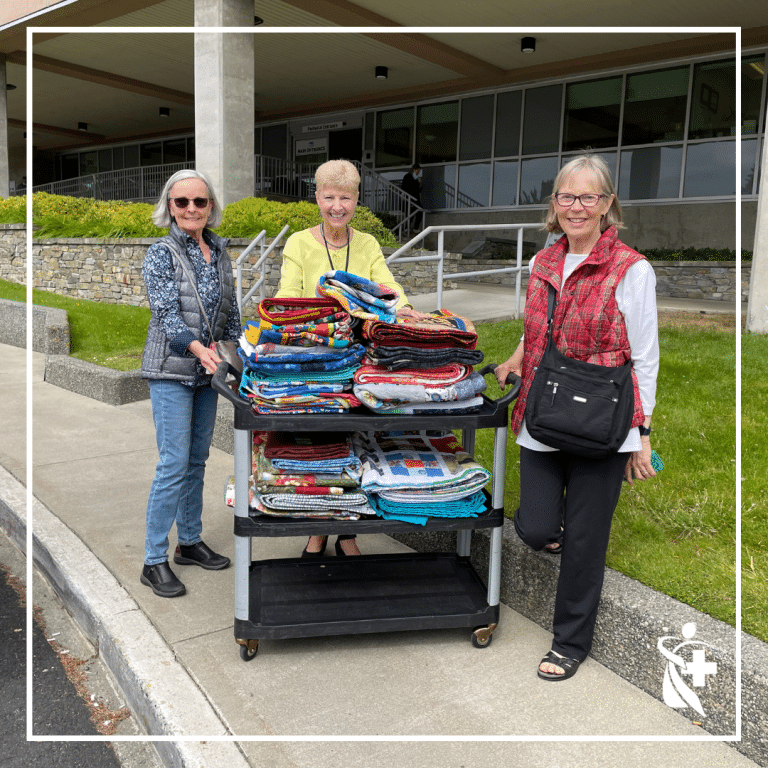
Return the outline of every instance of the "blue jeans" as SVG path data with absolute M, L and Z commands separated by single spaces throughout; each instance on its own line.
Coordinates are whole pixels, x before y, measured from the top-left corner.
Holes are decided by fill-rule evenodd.
M 205 466 L 210 450 L 217 408 L 217 393 L 210 386 L 192 387 L 170 380 L 148 380 L 154 420 L 159 458 L 147 505 L 146 519 L 145 564 L 154 565 L 167 561 L 170 529 L 176 521 L 178 543 L 184 545 L 195 544 L 201 540 L 203 491 Z

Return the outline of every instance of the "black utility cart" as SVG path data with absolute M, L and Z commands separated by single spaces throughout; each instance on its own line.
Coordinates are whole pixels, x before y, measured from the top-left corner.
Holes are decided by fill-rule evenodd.
M 472 643 L 480 649 L 489 645 L 499 617 L 501 556 L 505 462 L 509 403 L 518 395 L 519 380 L 498 401 L 485 397 L 481 410 L 470 414 L 442 415 L 379 415 L 361 407 L 346 414 L 261 415 L 253 412 L 249 403 L 237 394 L 239 372 L 223 361 L 214 376 L 213 387 L 234 404 L 235 519 L 235 610 L 234 631 L 243 661 L 255 658 L 259 640 L 394 631 L 470 627 Z M 249 514 L 249 477 L 252 471 L 252 431 L 366 431 L 462 429 L 461 441 L 468 454 L 474 455 L 476 429 L 495 429 L 492 494 L 486 492 L 486 511 L 475 518 L 430 518 L 426 526 L 374 518 L 346 521 L 281 518 Z M 267 537 L 408 532 L 423 530 L 457 530 L 457 552 L 384 554 L 309 559 L 295 558 L 252 561 L 251 537 Z M 490 528 L 489 572 L 486 587 L 469 560 L 472 529 Z M 481 369 L 484 375 L 493 372 L 494 364 Z

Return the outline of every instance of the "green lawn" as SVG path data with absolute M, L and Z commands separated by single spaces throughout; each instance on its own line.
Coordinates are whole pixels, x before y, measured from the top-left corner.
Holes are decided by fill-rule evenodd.
M 608 566 L 734 626 L 735 622 L 735 549 L 736 545 L 735 466 L 735 358 L 736 334 L 734 317 L 673 313 L 660 319 L 661 361 L 651 443 L 667 465 L 658 478 L 624 487 L 614 521 L 608 557 Z M 768 447 L 765 437 L 768 408 L 768 336 L 743 335 L 742 428 L 743 465 L 742 532 L 742 629 L 768 641 L 768 584 L 766 520 Z M 138 367 L 149 318 L 149 309 L 96 303 L 35 291 L 34 302 L 64 308 L 69 312 L 73 356 L 122 370 Z M 485 351 L 486 362 L 503 362 L 515 347 L 522 331 L 521 320 L 478 325 L 479 347 Z M 504 507 L 510 516 L 516 508 L 519 491 L 519 451 L 510 432 L 508 441 Z M 476 456 L 481 463 L 492 467 L 492 433 L 482 429 L 477 436 Z M 0 298 L 25 300 L 24 287 L 0 281 Z M 496 397 L 501 394 L 491 376 L 489 395 Z
M 735 328 L 732 319 L 701 323 L 695 314 L 690 323 L 680 322 L 682 315 L 676 314 L 676 321 L 660 326 L 661 357 L 656 406 L 654 410 L 652 444 L 667 465 L 657 478 L 624 486 L 613 525 L 608 557 L 609 566 L 725 622 L 735 625 L 735 553 L 736 543 L 735 470 Z M 744 630 L 764 639 L 768 639 L 768 614 L 766 610 L 765 571 L 757 564 L 764 563 L 768 540 L 756 532 L 765 508 L 763 495 L 763 513 L 753 512 L 755 532 L 748 542 L 756 570 L 743 578 Z M 478 326 L 479 342 L 488 362 L 502 362 L 509 356 L 523 332 L 520 320 Z M 507 453 L 505 508 L 508 516 L 514 512 L 519 494 L 519 451 L 510 432 Z M 478 433 L 476 454 L 481 463 L 490 466 L 492 453 L 491 434 Z M 762 420 L 765 424 L 767 379 L 763 369 Z M 490 394 L 495 397 L 500 393 L 493 381 Z

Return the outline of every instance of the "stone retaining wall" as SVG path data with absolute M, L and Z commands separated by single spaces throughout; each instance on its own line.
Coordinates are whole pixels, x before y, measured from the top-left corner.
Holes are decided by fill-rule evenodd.
M 657 279 L 656 295 L 677 298 L 714 300 L 735 303 L 737 287 L 736 282 L 738 262 L 698 262 L 654 261 L 652 265 Z M 516 262 L 494 259 L 471 259 L 463 258 L 460 262 L 459 270 L 468 272 L 498 268 L 502 266 L 515 266 Z M 476 282 L 514 286 L 515 276 L 512 272 L 506 274 L 466 278 L 470 282 Z M 741 299 L 744 303 L 748 300 L 751 263 L 747 262 L 741 268 Z M 526 271 L 522 282 L 526 283 Z
M 33 241 L 33 279 L 35 288 L 78 298 L 139 306 L 148 306 L 141 268 L 146 250 L 156 239 L 133 239 L 107 240 L 82 238 Z M 24 225 L 1 225 L 0 230 L 0 278 L 20 283 L 26 282 L 26 255 Z M 434 292 L 436 284 L 437 262 L 390 264 L 394 276 L 409 295 Z M 278 248 L 274 254 L 264 265 L 266 276 L 266 296 L 272 296 L 277 289 L 282 261 L 282 249 Z M 231 239 L 229 251 L 233 264 L 250 242 L 244 239 Z M 444 269 L 448 273 L 456 272 L 459 254 L 447 254 Z M 246 270 L 243 281 L 245 294 L 259 277 Z M 258 257 L 258 251 L 246 262 L 253 265 Z M 395 249 L 384 248 L 385 257 L 390 255 Z M 444 288 L 452 288 L 456 285 L 446 281 Z
M 140 268 L 146 251 L 155 239 L 128 239 L 107 241 L 95 239 L 59 239 L 33 242 L 33 266 L 34 287 L 59 294 L 94 300 L 147 306 L 147 302 Z M 678 298 L 717 300 L 733 303 L 736 297 L 736 278 L 737 262 L 652 262 L 657 278 L 657 295 Z M 25 234 L 23 225 L 0 225 L 0 278 L 23 283 L 26 278 Z M 391 264 L 393 273 L 409 295 L 435 292 L 437 262 Z M 443 271 L 448 274 L 514 266 L 514 260 L 460 258 L 459 254 L 447 254 Z M 282 252 L 279 248 L 265 265 L 267 296 L 273 296 L 279 282 Z M 508 274 L 468 278 L 472 282 L 506 285 L 514 285 L 515 275 Z M 748 262 L 741 269 L 741 300 L 747 302 L 751 266 Z M 232 239 L 229 251 L 234 262 L 249 243 L 243 239 Z M 244 294 L 258 277 L 244 273 Z M 456 288 L 456 281 L 446 281 L 444 289 Z M 384 249 L 385 256 L 391 254 L 394 249 Z M 256 256 L 248 261 L 254 264 Z

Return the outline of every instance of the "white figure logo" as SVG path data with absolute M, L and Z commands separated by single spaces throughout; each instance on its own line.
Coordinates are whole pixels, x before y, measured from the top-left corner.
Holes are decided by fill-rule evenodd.
M 663 681 L 663 702 L 673 708 L 682 708 L 689 707 L 695 710 L 702 716 L 706 716 L 698 696 L 686 682 L 682 679 L 681 675 L 691 675 L 691 686 L 699 688 L 705 687 L 706 676 L 716 674 L 718 665 L 714 662 L 707 662 L 704 646 L 714 647 L 705 642 L 693 640 L 696 630 L 696 623 L 690 622 L 682 626 L 682 635 L 686 639 L 670 650 L 663 645 L 666 640 L 678 640 L 673 636 L 660 637 L 657 648 L 667 660 Z M 677 653 L 688 645 L 702 646 L 692 650 L 690 662 Z

